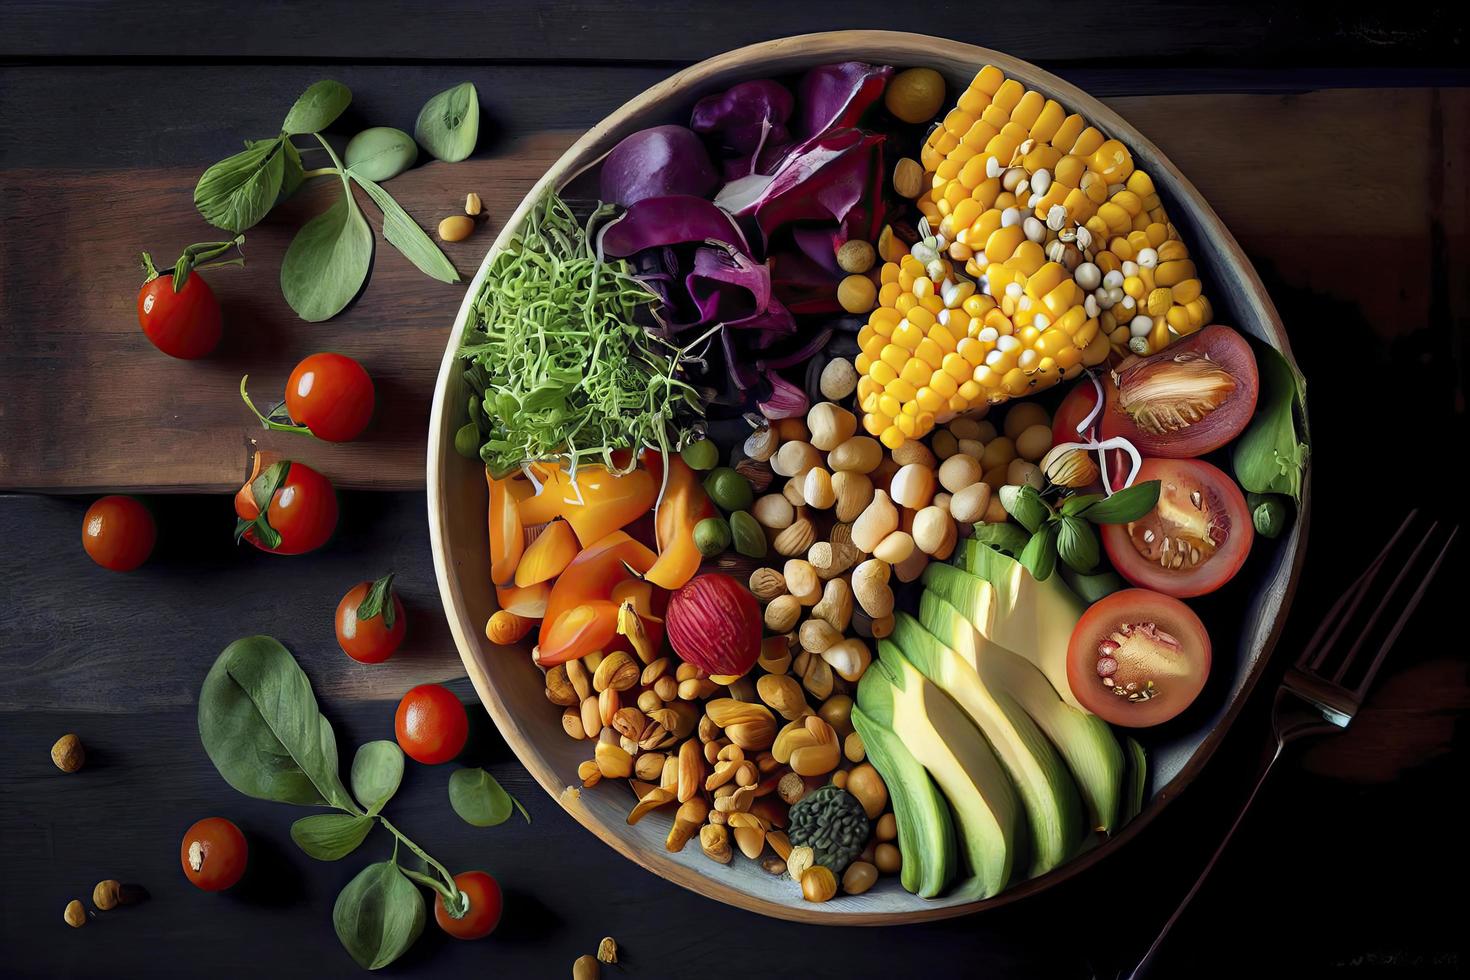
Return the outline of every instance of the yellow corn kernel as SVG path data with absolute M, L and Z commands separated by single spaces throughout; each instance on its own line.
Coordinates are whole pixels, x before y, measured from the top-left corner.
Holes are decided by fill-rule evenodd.
M 859 331 L 857 335 L 857 342 L 860 349 L 864 348 L 870 343 L 879 337 L 870 323 L 864 325 Z
M 892 331 L 903 318 L 896 310 L 886 307 L 880 307 L 869 314 L 869 323 L 879 335 L 891 335 Z
M 997 67 L 990 65 L 985 65 L 977 74 L 971 84 L 973 88 L 977 88 L 988 96 L 992 98 L 1005 80 L 1003 72 Z
M 1026 293 L 1034 299 L 1039 300 L 1069 276 L 1066 268 L 1059 263 L 1053 262 L 1047 262 L 1029 277 L 1024 286 Z
M 918 344 L 915 350 L 915 356 L 928 364 L 931 369 L 936 369 L 941 366 L 944 356 L 943 350 L 931 339 L 924 337 Z
M 1064 372 L 1068 371 L 1075 367 L 1080 367 L 1082 362 L 1083 350 L 1074 343 L 1057 352 L 1055 359 L 1058 367 Z
M 1161 287 L 1171 287 L 1188 279 L 1196 277 L 1196 270 L 1193 262 L 1185 259 L 1161 262 L 1155 270 L 1155 283 Z
M 899 295 L 896 300 L 894 305 L 894 309 L 903 316 L 907 316 L 918 304 L 917 298 L 912 295 L 912 293 L 904 292 Z
M 1074 113 L 1066 116 L 1060 123 L 1047 141 L 1063 154 L 1068 153 L 1086 126 L 1085 120 L 1078 114 Z
M 877 390 L 869 393 L 861 400 L 860 405 L 865 412 L 874 413 L 878 412 L 878 403 L 883 391 Z
M 875 437 L 879 436 L 892 421 L 873 412 L 866 412 L 863 419 L 863 425 L 866 432 Z
M 1115 236 L 1108 243 L 1107 250 L 1111 252 L 1122 261 L 1133 261 L 1136 257 L 1136 253 L 1132 245 L 1125 236 Z
M 1045 105 L 1045 97 L 1040 93 L 1034 90 L 1027 90 L 1011 111 L 1010 121 L 1025 128 L 1028 132 L 1036 121 Z
M 878 299 L 879 307 L 891 308 L 895 306 L 898 299 L 904 292 L 903 288 L 897 281 L 892 282 L 886 282 L 879 288 Z
M 1151 222 L 1151 217 L 1146 213 L 1141 212 L 1133 216 L 1131 224 L 1134 233 L 1142 232 Z
M 893 395 L 887 394 L 885 389 L 885 393 L 879 396 L 878 403 L 878 411 L 882 414 L 891 418 L 897 416 L 901 411 L 901 403 Z
M 889 384 L 885 389 L 885 393 L 892 396 L 902 402 L 907 402 L 913 399 L 917 393 L 917 388 L 901 378 L 899 378 Z
M 961 147 L 970 149 L 977 154 L 966 161 L 979 158 L 982 174 L 985 166 L 984 156 L 980 152 L 998 132 L 998 128 L 989 123 L 977 113 L 971 114 L 977 116 L 976 120 L 961 138 Z
M 1030 136 L 1042 144 L 1050 144 L 1055 134 L 1066 118 L 1066 111 L 1056 100 L 1047 100 L 1030 129 Z
M 1008 111 L 992 103 L 981 112 L 981 120 L 997 132 L 1009 121 Z
M 957 353 L 945 355 L 942 365 L 943 371 L 955 378 L 956 382 L 960 383 L 970 378 L 973 367 L 968 360 Z
M 858 398 L 860 404 L 864 394 L 862 387 L 862 381 L 872 381 L 867 376 L 875 360 L 864 352 L 857 355 L 854 359 L 854 366 L 861 376 L 859 379 L 859 391 Z
M 1135 169 L 1128 177 L 1126 183 L 1127 189 L 1140 198 L 1145 198 L 1156 193 L 1155 186 L 1147 173 L 1141 170 Z
M 933 326 L 936 321 L 936 314 L 921 304 L 916 306 L 908 312 L 907 317 L 909 323 L 924 333 Z
M 1054 181 L 1062 184 L 1068 188 L 1076 188 L 1086 170 L 1085 162 L 1082 158 L 1070 154 L 1062 156 L 1055 166 L 1053 174 Z
M 890 425 L 884 429 L 879 437 L 880 442 L 885 446 L 891 450 L 896 449 L 904 444 L 906 438 L 898 428 L 894 425 Z
M 1156 247 L 1160 263 L 1188 259 L 1188 250 L 1181 241 L 1170 237 Z M 1166 226 L 1166 234 L 1172 234 L 1172 226 Z
M 1087 320 L 1086 312 L 1083 306 L 1076 305 L 1066 311 L 1052 324 L 1052 328 L 1061 330 L 1075 338 L 1077 332 Z
M 1108 337 L 1099 332 L 1082 352 L 1082 363 L 1089 367 L 1097 366 L 1107 360 L 1110 355 L 1112 347 Z M 1127 328 L 1123 328 L 1125 335 Z
M 895 327 L 891 339 L 891 346 L 904 351 L 904 360 L 907 360 L 907 353 L 915 349 L 924 336 L 923 331 L 906 318 Z M 890 360 L 885 350 L 882 356 L 886 360 Z M 895 363 L 895 367 L 901 367 L 902 362 Z
M 1150 345 L 1150 352 L 1156 352 L 1162 350 L 1171 340 L 1167 323 L 1163 316 L 1154 317 L 1154 324 L 1148 336 Z
M 1126 240 L 1136 255 L 1136 253 L 1152 246 L 1145 232 L 1141 230 L 1136 230 L 1129 233 Z
M 1035 343 L 1034 349 L 1044 356 L 1054 357 L 1064 350 L 1073 346 L 1072 339 L 1068 332 L 1053 325 L 1043 332 Z
M 887 361 L 882 359 L 872 361 L 868 374 L 876 384 L 885 386 L 898 376 L 896 372 L 900 370 Z
M 1004 264 L 1020 273 L 1021 277 L 1028 277 L 1036 273 L 1047 262 L 1043 247 L 1034 241 L 1026 240 L 1019 244 L 1009 260 Z
M 1182 334 L 1189 329 L 1189 314 L 1183 305 L 1177 305 L 1171 307 L 1165 314 L 1166 322 L 1178 332 Z
M 1026 237 L 1020 224 L 999 228 L 987 238 L 984 251 L 987 258 L 992 263 L 1003 262 L 1011 257 L 1016 249 Z
M 927 143 L 920 149 L 920 163 L 927 170 L 933 170 L 943 159 L 943 155 L 933 146 L 932 141 Z
M 933 373 L 929 382 L 929 387 L 945 399 L 952 397 L 957 393 L 959 382 L 950 374 L 941 370 Z
M 1097 215 L 1105 222 L 1109 232 L 1113 235 L 1124 233 L 1131 229 L 1131 216 L 1124 209 L 1110 201 L 1099 204 Z
M 866 369 L 860 369 L 860 376 L 857 383 L 857 396 L 858 404 L 861 405 L 866 399 L 869 394 L 880 392 L 883 387 L 866 374 Z
M 942 409 L 946 404 L 945 399 L 933 389 L 927 385 L 918 389 L 915 399 L 920 408 L 926 411 L 936 412 Z
M 1176 284 L 1170 289 L 1172 302 L 1184 304 L 1200 297 L 1202 285 L 1198 278 L 1190 278 Z
M 1167 288 L 1156 288 L 1148 293 L 1147 300 L 1144 306 L 1145 312 L 1149 315 L 1156 318 L 1162 318 L 1173 304 L 1173 298 L 1172 291 Z
M 1077 188 L 1073 188 L 1068 191 L 1063 204 L 1072 220 L 1084 224 L 1095 215 L 1096 203 L 1083 191 Z
M 917 309 L 928 314 L 933 317 L 937 317 L 937 315 L 945 309 L 945 305 L 941 296 L 936 293 L 931 293 L 921 298 Z M 912 315 L 913 311 L 910 311 L 910 319 L 913 319 Z
M 1145 289 L 1141 279 L 1136 276 L 1125 277 L 1122 287 L 1125 294 L 1132 297 L 1136 300 L 1142 300 L 1145 296 Z
M 1124 183 L 1131 174 L 1133 169 L 1131 154 L 1121 142 L 1115 139 L 1110 139 L 1101 144 L 1092 154 L 1089 161 L 1089 168 L 1103 177 L 1110 183 Z
M 1104 136 L 1094 127 L 1088 126 L 1078 135 L 1077 139 L 1068 151 L 1071 154 L 1089 160 L 1096 151 L 1104 142 Z
M 1131 216 L 1137 216 L 1144 210 L 1139 196 L 1127 190 L 1123 190 L 1114 194 L 1111 199 L 1112 203 L 1122 208 Z
M 1094 263 L 1105 276 L 1109 272 L 1121 270 L 1121 261 L 1113 253 L 1106 251 L 1101 251 L 1096 254 L 1094 258 Z
M 992 94 L 991 100 L 992 104 L 1009 114 L 1020 100 L 1025 93 L 1024 86 L 1018 81 L 1007 77 Z
M 908 359 L 899 373 L 900 377 L 916 387 L 921 386 L 926 383 L 933 369 L 926 361 L 915 356 Z
M 1053 206 L 1061 205 L 1065 207 L 1065 201 L 1075 191 L 1058 182 L 1054 181 L 1037 204 L 1034 210 L 1035 215 L 1043 219 L 1050 211 Z

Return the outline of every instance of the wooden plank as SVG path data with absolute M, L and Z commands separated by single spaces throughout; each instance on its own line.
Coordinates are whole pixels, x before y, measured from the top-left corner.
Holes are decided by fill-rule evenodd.
M 160 140 L 123 111 L 98 121 L 98 139 L 81 139 L 71 112 L 35 116 L 35 138 L 23 138 L 24 103 L 64 77 L 78 112 L 120 89 L 138 93 L 137 106 L 165 100 L 178 78 L 165 70 L 108 67 L 93 69 L 21 69 L 0 73 L 0 216 L 8 232 L 0 243 L 0 299 L 7 309 L 6 356 L 0 363 L 0 487 L 76 491 L 111 488 L 228 490 L 239 485 L 257 442 L 318 465 L 341 486 L 415 487 L 423 485 L 423 424 L 438 359 L 463 289 L 427 280 L 390 248 L 378 248 L 373 279 L 358 302 L 327 324 L 305 325 L 286 309 L 275 281 L 280 257 L 299 217 L 321 207 L 332 187 L 313 187 L 247 236 L 250 268 L 209 275 L 226 308 L 228 338 L 217 355 L 200 363 L 175 362 L 158 354 L 138 335 L 133 308 L 138 280 L 133 257 L 143 247 L 171 256 L 184 244 L 212 236 L 193 209 L 189 193 L 202 165 L 231 150 L 240 135 L 271 131 L 281 109 L 320 69 L 212 69 L 199 76 L 205 95 L 180 94 L 178 135 Z M 1470 162 L 1462 121 L 1470 114 L 1470 90 L 1410 89 L 1118 97 L 1109 102 L 1165 150 L 1204 193 L 1270 280 L 1329 296 L 1357 310 L 1378 334 L 1392 337 L 1429 323 L 1441 334 L 1429 347 L 1449 350 L 1445 332 L 1467 316 L 1464 280 L 1433 256 L 1429 229 L 1461 256 L 1469 239 L 1462 173 Z M 394 180 L 389 188 L 426 226 L 457 209 L 465 191 L 474 188 L 487 200 L 489 227 L 447 251 L 465 275 L 474 270 L 496 227 L 576 132 L 535 130 L 543 118 L 594 120 L 663 71 L 603 69 L 598 86 L 583 92 L 572 72 L 550 75 L 542 95 L 497 95 L 496 139 L 477 156 L 457 166 L 430 162 Z M 332 348 L 360 357 L 381 383 L 380 418 L 364 441 L 340 447 L 260 430 L 237 400 L 238 377 L 249 372 L 257 400 L 270 402 L 301 355 Z M 395 83 L 399 69 L 366 67 L 349 74 L 365 108 L 356 123 L 410 123 L 423 94 L 456 80 L 461 69 L 424 69 L 409 87 Z M 96 167 L 115 151 L 106 171 L 62 169 L 70 153 Z M 509 76 L 472 70 L 486 93 Z M 1318 324 L 1287 322 L 1306 333 Z M 250 94 L 257 81 L 269 97 Z
M 238 5 L 219 0 L 196 3 L 160 31 L 155 12 L 123 0 L 12 0 L 7 6 L 0 58 L 284 59 L 460 59 L 473 62 L 562 60 L 690 62 L 724 50 L 777 37 L 852 28 L 926 32 L 999 49 L 1034 62 L 1150 60 L 1191 64 L 1362 63 L 1421 65 L 1459 62 L 1466 36 L 1464 12 L 1451 6 L 1345 3 L 1325 10 L 1258 0 L 1226 5 L 1146 0 L 1129 4 L 1127 18 L 1113 19 L 1087 0 L 1058 0 L 1039 12 L 1013 11 L 1003 15 L 951 0 L 923 10 L 876 0 L 852 0 L 842 5 L 795 5 L 777 0 L 712 5 L 696 11 L 678 0 L 650 0 L 634 7 L 606 0 L 493 5 L 457 0 L 434 5 L 432 17 L 403 0 L 325 0 L 268 16 L 244 16 Z

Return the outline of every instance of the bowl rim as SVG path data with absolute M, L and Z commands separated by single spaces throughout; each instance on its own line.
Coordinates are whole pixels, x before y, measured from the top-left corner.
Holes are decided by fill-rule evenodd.
M 1140 813 L 1106 840 L 1043 876 L 1016 883 L 985 900 L 895 911 L 854 911 L 819 905 L 778 903 L 683 866 L 665 852 L 642 849 L 579 804 L 539 751 L 475 658 L 481 629 L 468 615 L 453 563 L 443 500 L 449 473 L 444 461 L 453 455 L 454 415 L 446 409 L 446 390 L 456 369 L 458 347 L 476 297 L 493 260 L 542 194 L 596 165 L 639 114 L 738 69 L 784 75 L 801 63 L 817 64 L 856 58 L 912 64 L 939 59 L 979 66 L 991 64 L 1042 89 L 1106 133 L 1122 140 L 1156 172 L 1166 172 L 1189 210 L 1198 234 L 1216 240 L 1236 281 L 1240 304 L 1253 307 L 1270 343 L 1296 367 L 1283 324 L 1251 262 L 1205 198 L 1150 140 L 1094 96 L 1033 64 L 992 49 L 917 33 L 870 30 L 846 30 L 782 37 L 726 51 L 688 67 L 641 92 L 590 128 L 541 176 L 503 226 L 469 284 L 448 340 L 434 391 L 427 445 L 427 506 L 433 564 L 451 635 L 479 698 L 523 766 L 565 811 L 622 855 L 660 877 L 723 903 L 785 920 L 833 925 L 881 925 L 940 920 L 999 907 L 1067 882 L 1136 838 L 1202 770 L 1253 691 L 1280 637 L 1300 577 L 1309 521 L 1310 468 L 1305 475 L 1298 517 L 1283 547 L 1290 550 L 1285 581 L 1276 583 L 1276 614 L 1243 680 L 1213 728 L 1207 732 L 1176 775 L 1147 801 Z

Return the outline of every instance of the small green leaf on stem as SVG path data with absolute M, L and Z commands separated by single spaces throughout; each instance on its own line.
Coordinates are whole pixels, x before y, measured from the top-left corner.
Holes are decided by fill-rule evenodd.
M 304 321 L 319 322 L 331 318 L 348 305 L 361 289 L 369 273 L 373 248 L 373 234 L 349 191 L 344 187 L 344 193 L 329 209 L 306 224 L 293 239 L 282 261 L 280 276 L 282 291 L 289 305 Z
M 481 768 L 464 768 L 453 773 L 449 782 L 449 796 L 452 808 L 465 822 L 478 827 L 492 827 L 504 822 L 512 812 L 513 800 L 490 774 Z
M 426 913 L 422 895 L 392 860 L 370 865 L 349 882 L 338 896 L 333 911 L 334 928 L 344 947 L 359 965 L 370 970 L 376 970 L 393 962 L 409 949 L 425 927 Z
M 1028 484 L 1023 484 L 1018 486 L 1009 485 L 1001 487 L 999 494 L 1002 505 L 1028 532 L 1035 533 L 1051 516 L 1051 511 L 1036 489 Z
M 1105 499 L 1105 495 L 1097 493 L 1091 494 L 1071 494 L 1064 499 L 1060 508 L 1060 513 L 1064 516 L 1079 516 L 1091 505 Z
M 1259 493 L 1281 493 L 1299 502 L 1303 476 L 1309 457 L 1305 395 L 1305 380 L 1276 348 L 1267 347 L 1258 354 L 1261 387 L 1256 413 L 1250 425 L 1235 444 L 1232 457 L 1235 477 L 1247 491 Z
M 418 147 L 413 138 L 401 130 L 390 127 L 373 127 L 359 133 L 348 142 L 343 155 L 347 168 L 352 175 L 379 182 L 389 180 L 410 168 L 417 161 Z
M 383 229 L 384 237 L 421 271 L 438 281 L 450 283 L 461 281 L 457 270 L 430 237 L 384 189 L 368 177 L 354 170 L 349 170 L 348 175 L 367 192 L 383 213 L 384 218 Z
M 1018 559 L 1031 573 L 1038 582 L 1043 581 L 1050 577 L 1055 567 L 1057 552 L 1058 525 L 1054 523 L 1047 523 L 1034 532 Z
M 415 125 L 415 139 L 437 159 L 447 162 L 461 161 L 473 153 L 478 137 L 479 109 L 478 95 L 475 86 L 468 81 L 433 96 L 422 108 Z
M 366 743 L 355 754 L 350 774 L 350 782 L 353 794 L 370 815 L 378 814 L 399 788 L 404 772 L 404 754 L 396 742 L 389 740 L 379 740 Z
M 316 82 L 306 89 L 289 111 L 282 125 L 283 134 L 292 135 L 304 135 L 322 131 L 338 118 L 351 102 L 351 91 L 339 82 L 327 79 Z
M 1090 573 L 1096 566 L 1101 556 L 1097 537 L 1090 524 L 1081 518 L 1073 516 L 1063 516 L 1058 524 L 1057 548 L 1058 554 L 1064 562 L 1079 573 Z
M 350 854 L 360 846 L 372 828 L 374 821 L 370 816 L 346 813 L 323 813 L 300 818 L 292 824 L 290 831 L 292 839 L 304 853 L 315 859 L 323 861 L 336 861 Z
M 1137 520 L 1151 512 L 1157 504 L 1160 491 L 1160 480 L 1151 480 L 1120 490 L 1105 498 L 1094 502 L 1077 512 L 1077 516 L 1083 517 L 1095 524 L 1122 524 Z
M 392 600 L 393 596 L 392 583 L 395 573 L 391 573 L 373 582 L 363 601 L 359 604 L 356 615 L 359 622 L 365 622 L 381 615 L 385 626 L 389 631 L 393 628 L 396 617 L 395 607 Z
M 283 183 L 285 168 L 284 154 L 280 151 L 283 140 L 279 138 L 260 142 L 209 167 L 200 178 L 194 190 L 194 202 L 201 215 L 212 225 L 234 232 L 244 231 L 262 220 L 275 204 Z

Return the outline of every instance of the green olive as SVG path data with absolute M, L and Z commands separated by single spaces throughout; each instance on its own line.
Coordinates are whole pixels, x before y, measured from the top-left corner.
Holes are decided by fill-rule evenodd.
M 1275 494 L 1250 494 L 1248 501 L 1252 509 L 1252 521 L 1256 532 L 1267 539 L 1273 539 L 1279 536 L 1285 528 L 1288 520 L 1288 510 L 1283 497 Z
M 467 458 L 480 459 L 480 431 L 474 422 L 467 422 L 457 430 L 454 440 L 456 451 Z
M 741 511 L 748 509 L 754 501 L 754 494 L 750 482 L 743 476 L 730 467 L 721 467 L 712 471 L 704 482 L 704 488 L 715 504 L 726 512 Z
M 680 455 L 684 462 L 693 469 L 697 471 L 708 471 L 715 467 L 719 458 L 718 448 L 711 440 L 705 439 L 690 444 L 680 451 Z
M 713 557 L 723 552 L 730 546 L 732 539 L 731 526 L 723 518 L 713 517 L 701 521 L 694 527 L 693 536 L 696 547 L 704 557 Z
M 764 558 L 767 553 L 767 541 L 764 531 L 752 515 L 745 510 L 736 510 L 730 514 L 729 523 L 735 550 L 740 554 L 754 558 Z

